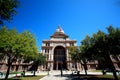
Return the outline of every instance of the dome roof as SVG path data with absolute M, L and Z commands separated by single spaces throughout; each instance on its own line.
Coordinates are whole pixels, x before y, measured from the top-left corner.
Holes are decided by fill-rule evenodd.
M 56 30 L 56 32 L 60 32 L 64 33 L 63 29 L 59 26 L 58 27 Z
M 63 30 L 59 25 L 55 32 L 51 37 L 56 38 L 68 38 L 68 37 L 64 32 Z

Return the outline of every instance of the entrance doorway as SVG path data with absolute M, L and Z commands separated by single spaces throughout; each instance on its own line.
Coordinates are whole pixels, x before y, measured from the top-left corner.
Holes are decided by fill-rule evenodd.
M 66 53 L 65 48 L 61 46 L 57 46 L 54 50 L 54 63 L 53 70 L 56 70 L 67 69 L 66 57 Z

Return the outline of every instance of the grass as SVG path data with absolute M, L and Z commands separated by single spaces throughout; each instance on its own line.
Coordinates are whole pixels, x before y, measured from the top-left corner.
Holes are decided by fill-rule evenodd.
M 102 75 L 102 77 L 107 78 L 115 78 L 111 75 Z M 119 77 L 119 76 L 118 75 L 118 77 Z
M 79 78 L 83 78 L 89 80 L 114 80 L 114 76 L 110 75 L 94 75 L 90 74 L 86 75 L 85 74 L 81 74 L 80 73 Z M 118 75 L 119 80 L 120 80 L 120 75 Z M 76 75 L 73 76 L 76 77 Z M 77 79 L 72 79 L 75 80 Z M 77 80 L 79 80 L 78 78 Z
M 110 75 L 90 75 L 86 76 L 81 76 L 88 80 L 114 80 L 114 77 Z M 120 80 L 120 76 L 118 76 L 119 80 Z
M 22 77 L 18 77 L 7 79 L 8 80 L 38 80 L 44 77 L 46 75 L 41 75 L 39 76 L 28 76 Z M 0 79 L 0 80 L 4 80 L 5 79 Z
M 89 72 L 102 72 L 102 70 L 89 70 Z
M 12 72 L 12 71 L 8 74 L 19 74 L 20 73 L 21 74 L 23 72 Z M 3 72 L 3 74 L 6 74 L 6 72 Z
M 8 74 L 20 74 L 24 72 L 22 72 L 11 72 Z
M 114 80 L 114 76 L 112 75 L 107 74 L 105 75 L 98 75 L 92 74 L 84 75 L 86 74 L 81 74 L 79 75 L 78 79 L 72 79 L 74 80 L 78 80 L 80 79 L 79 78 L 83 78 L 89 80 Z M 90 70 L 87 72 L 102 72 L 102 70 Z M 120 73 L 118 76 L 119 80 L 120 80 Z M 76 78 L 77 75 L 74 75 L 75 78 Z
M 23 80 L 38 80 L 44 77 L 46 75 L 42 75 L 40 76 L 29 76 L 27 77 L 28 76 L 25 77 L 20 78 Z

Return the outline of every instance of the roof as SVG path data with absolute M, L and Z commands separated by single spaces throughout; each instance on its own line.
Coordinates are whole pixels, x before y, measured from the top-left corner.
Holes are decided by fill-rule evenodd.
M 64 33 L 63 29 L 59 26 L 58 27 L 54 33 L 51 37 L 52 38 L 68 38 L 69 36 Z

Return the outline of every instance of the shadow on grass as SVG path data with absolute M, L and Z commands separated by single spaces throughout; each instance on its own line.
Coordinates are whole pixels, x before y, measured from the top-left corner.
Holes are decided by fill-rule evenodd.
M 62 76 L 60 75 L 53 75 L 56 77 L 65 77 L 69 78 L 65 80 L 72 80 L 70 79 L 75 80 L 113 80 L 115 79 L 111 76 L 101 75 L 93 75 L 87 74 L 89 75 L 81 74 L 79 76 L 74 74 L 73 75 L 71 74 L 72 75 L 64 74 Z
M 8 80 L 23 80 L 21 76 L 16 76 L 18 77 L 15 77 L 7 79 Z M 25 75 L 27 76 L 23 76 L 26 77 L 36 77 L 32 75 Z M 4 80 L 5 79 L 0 79 L 0 80 Z
M 23 80 L 19 78 L 12 78 L 10 79 L 6 79 L 9 80 Z M 1 80 L 6 80 L 4 79 L 0 79 Z
M 103 75 L 88 75 L 90 74 L 86 75 L 82 74 L 78 76 L 77 75 L 73 75 L 73 76 L 72 80 L 114 80 L 113 77 L 107 77 Z

